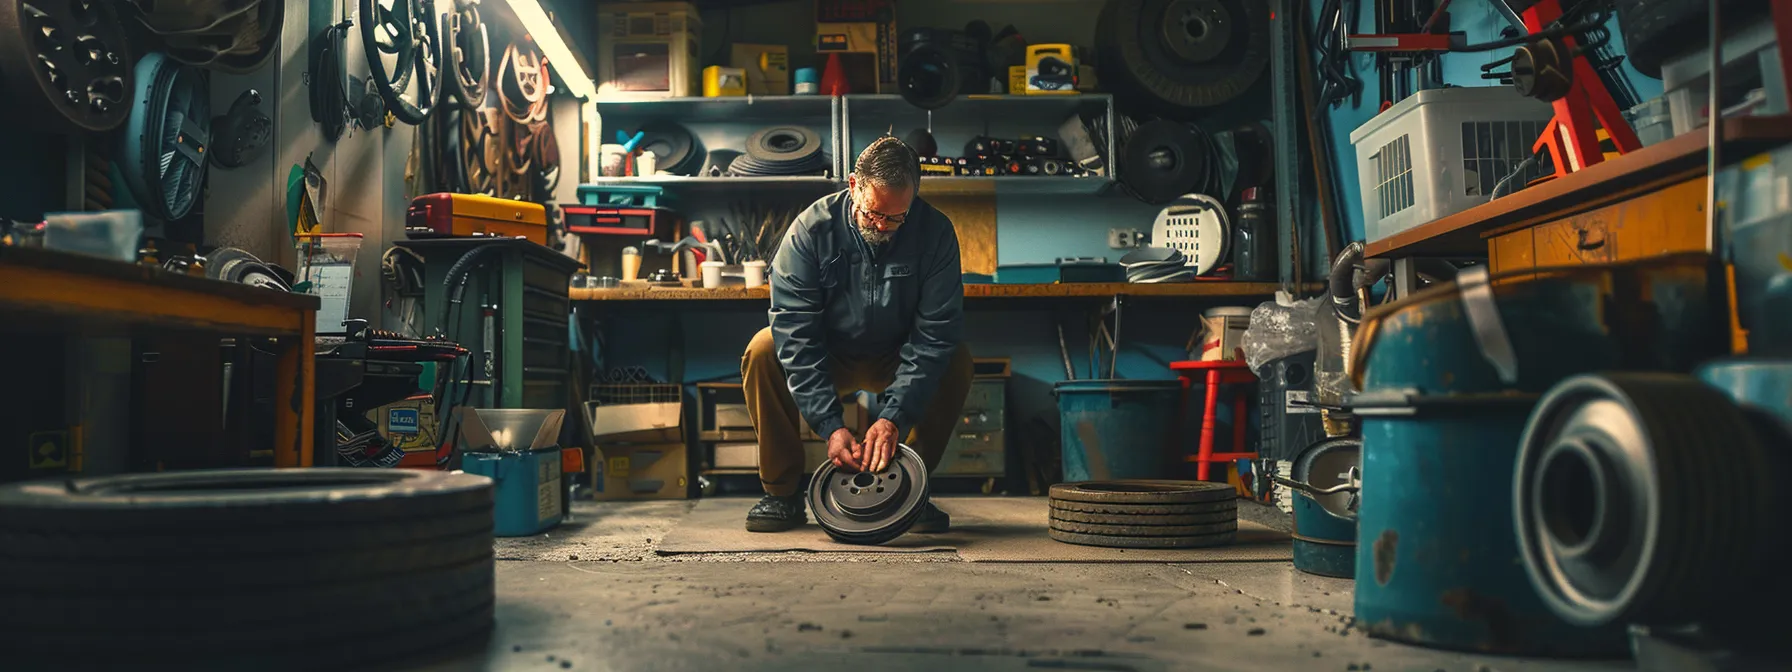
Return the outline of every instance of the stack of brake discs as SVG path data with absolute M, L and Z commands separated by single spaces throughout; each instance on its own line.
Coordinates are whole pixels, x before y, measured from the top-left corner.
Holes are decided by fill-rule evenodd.
M 915 450 L 900 444 L 897 453 L 886 468 L 878 472 L 854 472 L 837 468 L 832 463 L 825 463 L 815 471 L 807 491 L 807 503 L 817 522 L 830 537 L 840 543 L 867 545 L 881 544 L 905 534 L 919 517 L 928 498 L 927 467 Z
M 1074 544 L 1119 548 L 1189 548 L 1225 545 L 1233 542 L 1237 526 L 1236 492 L 1230 484 L 1195 481 L 1098 481 L 1060 484 L 1051 486 L 1049 535 L 1057 541 Z

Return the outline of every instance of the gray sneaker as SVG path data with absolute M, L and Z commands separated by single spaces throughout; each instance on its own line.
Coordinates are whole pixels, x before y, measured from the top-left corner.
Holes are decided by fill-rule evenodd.
M 746 529 L 751 532 L 780 532 L 787 531 L 806 524 L 807 520 L 803 493 L 798 493 L 785 497 L 767 495 L 747 513 Z
M 943 533 L 949 530 L 950 524 L 950 515 L 929 502 L 924 503 L 924 508 L 920 515 L 910 529 L 910 532 L 926 534 L 935 533 Z

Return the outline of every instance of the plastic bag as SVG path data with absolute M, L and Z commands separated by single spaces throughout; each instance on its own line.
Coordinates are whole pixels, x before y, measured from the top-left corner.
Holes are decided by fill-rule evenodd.
M 1278 292 L 1275 301 L 1262 303 L 1252 311 L 1249 327 L 1244 332 L 1241 345 L 1248 365 L 1253 372 L 1260 372 L 1262 366 L 1271 361 L 1318 348 L 1318 316 L 1324 307 L 1323 296 L 1297 301 L 1285 292 Z

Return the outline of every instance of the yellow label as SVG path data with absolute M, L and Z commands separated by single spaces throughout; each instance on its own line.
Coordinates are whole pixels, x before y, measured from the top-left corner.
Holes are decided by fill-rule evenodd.
M 607 460 L 608 467 L 607 469 L 612 477 L 625 478 L 629 477 L 630 467 L 630 458 L 626 456 L 620 456 L 618 457 L 612 457 Z
M 1740 165 L 1743 170 L 1751 171 L 1760 168 L 1770 166 L 1772 162 L 1771 155 L 1764 153 L 1752 156 L 1742 161 Z
M 66 468 L 69 457 L 68 433 L 64 431 L 35 432 L 28 436 L 28 468 L 34 470 L 60 468 Z

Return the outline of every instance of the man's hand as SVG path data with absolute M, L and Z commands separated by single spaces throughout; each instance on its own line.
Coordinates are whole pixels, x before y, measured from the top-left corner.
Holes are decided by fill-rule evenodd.
M 829 437 L 827 454 L 832 463 L 838 467 L 851 469 L 856 471 L 861 470 L 861 463 L 860 452 L 851 431 L 841 427 Z
M 879 472 L 887 468 L 897 451 L 897 427 L 888 419 L 878 419 L 866 432 L 864 457 L 865 471 Z

